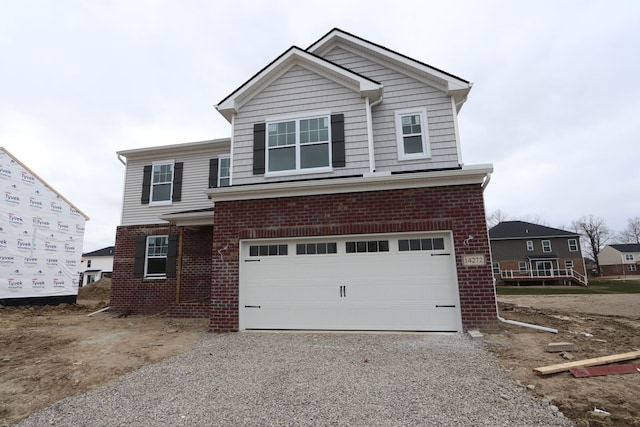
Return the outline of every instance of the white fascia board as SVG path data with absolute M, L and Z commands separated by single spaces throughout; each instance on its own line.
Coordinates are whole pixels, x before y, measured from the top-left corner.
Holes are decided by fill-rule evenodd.
M 275 80 L 294 66 L 299 65 L 309 70 L 361 94 L 362 97 L 368 97 L 374 100 L 381 97 L 382 85 L 367 78 L 331 63 L 296 47 L 294 47 L 268 66 L 219 104 L 214 107 L 230 122 L 233 115 L 245 104 Z
M 213 211 L 208 211 L 204 212 L 193 212 L 189 213 L 167 214 L 160 215 L 159 219 L 163 220 L 175 225 L 182 226 L 192 226 L 213 225 Z
M 338 178 L 334 179 L 270 183 L 210 189 L 205 192 L 214 202 L 238 200 L 244 200 L 302 196 L 388 190 L 474 184 L 482 184 L 493 171 L 493 166 L 489 164 L 465 166 L 460 169 L 441 171 L 408 173 L 393 175 L 380 175 L 374 174 L 361 177 Z
M 222 139 L 217 139 L 186 143 L 175 144 L 160 146 L 147 147 L 143 148 L 117 151 L 116 154 L 127 158 L 138 157 L 142 157 L 154 154 L 167 154 L 177 152 L 183 153 L 190 152 L 202 149 L 205 150 L 214 147 L 222 146 L 223 149 L 225 144 L 230 147 L 230 138 L 220 138 Z

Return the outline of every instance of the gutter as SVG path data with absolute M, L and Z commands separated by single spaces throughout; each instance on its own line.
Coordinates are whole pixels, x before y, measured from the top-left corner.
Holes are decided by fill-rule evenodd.
M 117 155 L 118 160 L 125 166 L 127 165 L 125 161 L 124 162 L 123 157 L 120 153 L 116 153 Z

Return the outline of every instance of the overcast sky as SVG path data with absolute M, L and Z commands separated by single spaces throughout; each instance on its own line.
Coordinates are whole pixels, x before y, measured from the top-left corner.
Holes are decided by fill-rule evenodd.
M 120 221 L 124 168 L 114 153 L 119 150 L 229 137 L 231 128 L 213 106 L 292 45 L 306 48 L 335 26 L 475 83 L 459 117 L 463 159 L 466 164 L 494 164 L 495 171 L 485 194 L 488 213 L 500 210 L 512 219 L 538 219 L 551 226 L 568 228 L 573 220 L 588 214 L 603 218 L 616 232 L 625 228 L 627 219 L 640 215 L 640 2 L 634 1 L 388 1 L 231 1 L 66 1 L 0 0 L 0 143 L 88 216 L 84 246 L 85 252 L 114 244 L 115 230 Z

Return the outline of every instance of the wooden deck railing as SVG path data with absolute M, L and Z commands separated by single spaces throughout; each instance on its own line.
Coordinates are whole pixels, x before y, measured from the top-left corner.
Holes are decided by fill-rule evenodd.
M 567 279 L 572 280 L 583 286 L 587 286 L 588 284 L 586 277 L 572 269 L 551 269 L 547 270 L 533 270 L 529 271 L 509 270 L 503 270 L 500 275 L 503 280 L 509 280 L 513 281 L 522 280 L 548 280 Z

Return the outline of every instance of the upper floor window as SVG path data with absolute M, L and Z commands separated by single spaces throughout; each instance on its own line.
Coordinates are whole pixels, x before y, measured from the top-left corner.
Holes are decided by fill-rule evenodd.
M 534 249 L 534 245 L 533 241 L 529 240 L 530 241 L 526 241 L 527 252 L 528 251 L 533 251 Z
M 634 255 L 632 254 L 625 254 L 625 260 L 628 261 L 633 261 L 634 259 Z
M 500 274 L 501 272 L 500 266 L 499 262 L 493 262 L 492 265 L 492 270 L 494 274 Z
M 418 158 L 425 158 L 430 156 L 426 115 L 426 109 L 405 110 L 396 112 L 396 126 L 398 150 L 398 156 L 400 160 L 406 160 Z
M 552 251 L 551 243 L 550 240 L 542 240 L 542 246 L 543 252 L 547 252 L 547 253 Z
M 218 168 L 218 187 L 224 187 L 230 185 L 230 157 L 222 157 L 217 160 L 219 161 Z
M 92 263 L 92 260 L 90 259 L 88 260 L 87 261 L 87 268 L 90 268 Z
M 163 163 L 153 164 L 151 188 L 151 203 L 166 202 L 170 202 L 172 194 L 173 174 L 173 169 L 174 165 L 171 161 L 170 163 Z
M 569 239 L 568 242 L 569 251 L 572 252 L 577 252 L 578 250 L 578 246 L 577 239 Z
M 167 267 L 167 259 L 169 243 L 168 235 L 161 235 L 159 236 L 151 236 L 147 237 L 147 242 L 145 266 L 145 277 L 154 276 L 165 276 Z
M 267 122 L 267 151 L 266 156 L 267 172 L 301 171 L 305 170 L 326 169 L 330 167 L 331 156 L 330 149 L 330 121 L 329 114 L 317 117 L 273 122 Z

